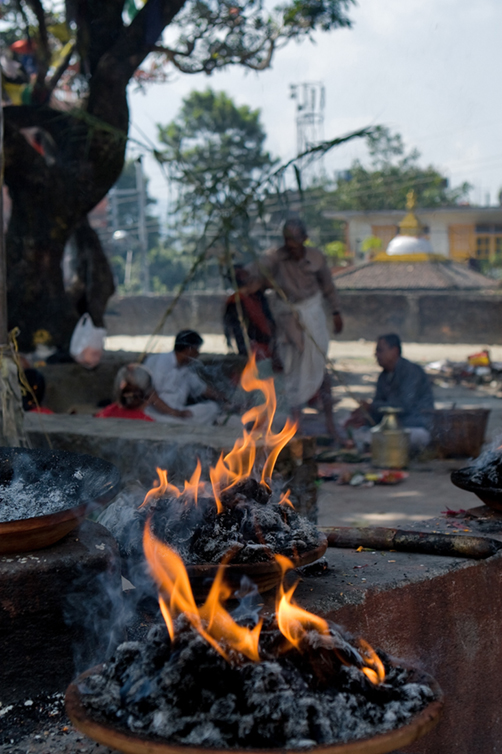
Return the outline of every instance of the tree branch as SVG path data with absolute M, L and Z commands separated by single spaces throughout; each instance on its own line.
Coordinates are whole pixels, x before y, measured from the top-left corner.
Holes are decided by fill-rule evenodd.
M 69 51 L 63 59 L 58 67 L 50 79 L 46 86 L 49 96 L 53 92 L 62 76 L 66 70 L 77 45 L 75 44 L 71 46 Z
M 37 50 L 38 69 L 36 80 L 33 91 L 33 97 L 35 101 L 43 102 L 46 98 L 45 85 L 45 80 L 50 64 L 51 57 L 44 9 L 40 0 L 26 0 L 28 5 L 34 13 L 37 19 L 39 33 L 38 38 L 39 46 Z

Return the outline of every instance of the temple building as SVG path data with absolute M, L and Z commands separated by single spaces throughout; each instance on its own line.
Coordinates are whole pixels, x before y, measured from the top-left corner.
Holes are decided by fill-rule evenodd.
M 369 260 L 357 263 L 335 274 L 335 282 L 340 292 L 347 325 L 343 335 L 348 339 L 357 338 L 372 339 L 382 332 L 395 331 L 408 341 L 423 342 L 461 342 L 502 343 L 502 293 L 499 282 L 473 269 L 476 263 L 461 263 L 435 250 L 432 233 L 428 238 L 427 229 L 415 213 L 415 193 L 409 192 L 407 204 L 408 214 L 397 223 L 397 232 L 388 241 L 385 251 L 374 251 Z
M 486 260 L 493 262 L 502 262 L 502 206 L 486 207 L 459 206 L 420 210 L 421 227 L 424 240 L 429 240 L 435 254 L 463 263 L 469 259 Z M 346 243 L 348 251 L 354 259 L 359 260 L 365 256 L 362 250 L 363 241 L 371 236 L 380 239 L 383 249 L 387 249 L 390 242 L 396 236 L 402 215 L 402 210 L 377 211 L 325 211 L 326 217 L 344 221 L 346 225 Z

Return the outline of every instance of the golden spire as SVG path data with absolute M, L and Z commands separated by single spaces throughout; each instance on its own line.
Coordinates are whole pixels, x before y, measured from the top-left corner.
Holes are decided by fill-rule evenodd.
M 417 237 L 423 235 L 423 227 L 420 221 L 416 216 L 413 211 L 416 206 L 416 196 L 414 190 L 410 190 L 406 196 L 406 207 L 409 211 L 408 213 L 399 224 L 399 234 L 408 236 Z

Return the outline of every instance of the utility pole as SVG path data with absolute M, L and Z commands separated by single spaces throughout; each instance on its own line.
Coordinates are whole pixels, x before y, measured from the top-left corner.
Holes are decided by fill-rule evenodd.
M 138 225 L 138 233 L 140 248 L 142 291 L 146 295 L 149 291 L 149 276 L 148 259 L 147 255 L 148 251 L 148 241 L 146 223 L 146 206 L 144 180 L 142 168 L 142 158 L 140 157 L 135 161 L 136 179 L 136 188 L 138 195 L 138 206 L 139 210 Z

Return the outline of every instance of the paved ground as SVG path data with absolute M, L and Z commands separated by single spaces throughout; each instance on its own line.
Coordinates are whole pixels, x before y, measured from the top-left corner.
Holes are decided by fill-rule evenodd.
M 450 481 L 450 471 L 468 464 L 466 460 L 434 461 L 416 464 L 405 481 L 394 486 L 355 487 L 322 481 L 319 491 L 319 524 L 324 526 L 337 525 L 362 525 L 401 526 L 439 515 L 442 510 L 475 507 L 479 502 L 475 496 L 457 489 Z M 348 393 L 345 386 L 358 398 L 371 399 L 379 371 L 374 359 L 374 343 L 366 341 L 339 342 L 331 341 L 329 355 L 335 360 L 341 381 L 334 388 L 334 394 L 339 400 L 335 412 L 336 420 L 341 424 L 357 404 Z M 497 397 L 498 387 L 454 385 L 441 383 L 434 387 L 436 408 L 485 407 L 491 410 L 487 432 L 487 440 L 492 442 L 502 431 L 502 399 Z M 502 361 L 502 346 L 488 346 L 484 344 L 423 344 L 412 343 L 404 345 L 403 356 L 422 364 L 438 360 L 463 361 L 471 354 L 488 347 L 493 361 Z M 142 336 L 129 337 L 115 336 L 107 339 L 107 349 L 141 351 L 147 343 L 147 338 Z M 227 351 L 224 336 L 204 335 L 204 352 L 223 353 Z M 160 351 L 172 348 L 174 337 L 161 336 L 153 345 L 152 350 Z
M 341 485 L 331 481 L 321 483 L 318 500 L 319 510 L 319 526 L 357 526 L 366 525 L 385 526 L 406 528 L 411 523 L 438 516 L 448 508 L 455 510 L 471 508 L 481 504 L 474 495 L 456 488 L 450 481 L 450 470 L 461 467 L 466 462 L 456 461 L 449 462 L 433 461 L 410 470 L 408 479 L 397 485 L 377 485 L 372 487 Z

